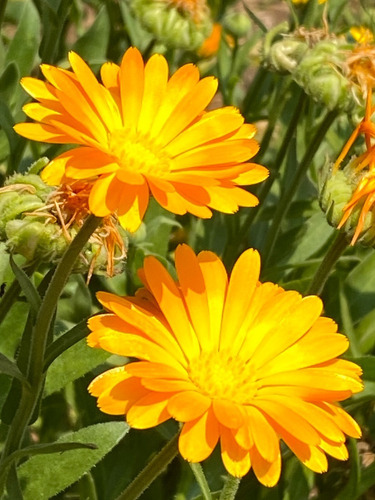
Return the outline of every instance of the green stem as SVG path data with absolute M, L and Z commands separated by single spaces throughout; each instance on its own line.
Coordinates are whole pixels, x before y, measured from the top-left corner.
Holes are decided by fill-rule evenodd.
M 259 213 L 259 210 L 262 206 L 277 177 L 277 173 L 280 169 L 282 165 L 289 146 L 299 121 L 307 96 L 304 91 L 301 90 L 300 97 L 298 101 L 292 117 L 290 121 L 282 143 L 279 150 L 274 163 L 274 167 L 268 179 L 263 184 L 258 196 L 259 201 L 259 205 L 250 211 L 242 227 L 241 234 L 244 228 L 247 231 L 256 218 Z
M 240 481 L 240 479 L 230 475 L 228 475 L 226 479 L 224 487 L 220 495 L 219 500 L 233 500 L 235 497 L 239 487 Z
M 277 207 L 273 221 L 269 230 L 269 234 L 265 244 L 263 255 L 264 269 L 272 253 L 281 225 L 282 221 L 288 210 L 295 194 L 309 167 L 313 158 L 317 151 L 328 130 L 337 116 L 338 112 L 333 110 L 328 112 L 315 134 L 299 165 L 294 178 L 292 182 L 286 190 L 282 194 Z
M 157 455 L 153 458 L 133 481 L 117 498 L 117 500 L 137 500 L 141 495 L 150 485 L 164 470 L 175 457 L 178 453 L 178 444 L 179 434 L 175 435 Z
M 206 500 L 212 500 L 212 497 L 210 489 L 203 471 L 202 467 L 200 463 L 191 463 L 189 464 L 194 475 L 197 481 L 202 493 L 202 497 Z
M 64 254 L 56 269 L 42 302 L 32 333 L 33 337 L 30 349 L 29 362 L 27 377 L 31 386 L 31 391 L 22 390 L 22 394 L 19 406 L 13 421 L 10 427 L 3 450 L 2 461 L 13 452 L 20 448 L 24 434 L 44 386 L 44 359 L 47 341 L 48 336 L 54 316 L 58 300 L 69 276 L 76 259 L 91 235 L 103 219 L 90 215 Z
M 307 292 L 309 294 L 320 295 L 332 269 L 339 258 L 345 250 L 349 244 L 347 238 L 347 234 L 339 232 L 333 242 L 327 253 L 321 263 L 315 274 Z

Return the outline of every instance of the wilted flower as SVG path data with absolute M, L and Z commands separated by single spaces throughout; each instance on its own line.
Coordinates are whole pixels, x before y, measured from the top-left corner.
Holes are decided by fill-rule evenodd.
M 29 173 L 25 174 L 16 174 L 6 180 L 4 188 L 0 188 L 0 240 L 5 241 L 8 249 L 14 253 L 21 254 L 29 261 L 55 262 L 59 260 L 69 244 L 75 236 L 90 212 L 88 206 L 88 198 L 91 187 L 87 182 L 77 181 L 56 188 L 45 184 L 38 174 Z M 75 271 L 88 271 L 89 276 L 94 272 L 106 271 L 108 275 L 112 276 L 116 270 L 114 263 L 126 254 L 126 248 L 124 237 L 120 235 L 114 216 L 104 218 L 98 229 L 93 233 L 83 250 L 75 266 Z M 42 166 L 46 164 L 46 158 L 37 162 Z
M 73 143 L 81 146 L 65 152 L 49 163 L 42 173 L 42 177 L 48 184 L 68 184 L 75 180 L 88 181 L 91 187 L 88 200 L 89 210 L 100 218 L 115 213 L 124 228 L 134 231 L 139 227 L 149 202 L 150 191 L 160 205 L 176 214 L 191 213 L 199 217 L 210 218 L 213 209 L 232 214 L 241 206 L 255 206 L 258 202 L 256 197 L 238 186 L 259 183 L 268 176 L 267 168 L 248 162 L 258 151 L 259 145 L 253 138 L 256 127 L 244 123 L 244 119 L 236 108 L 230 106 L 212 111 L 204 111 L 217 90 L 217 80 L 211 76 L 200 80 L 198 68 L 190 63 L 182 67 L 168 80 L 168 63 L 162 55 L 152 55 L 146 66 L 138 49 L 131 48 L 125 53 L 120 66 L 108 62 L 101 67 L 102 85 L 96 78 L 84 61 L 72 51 L 69 56 L 73 72 L 46 65 L 41 66 L 48 83 L 32 78 L 23 78 L 22 85 L 39 103 L 28 103 L 23 110 L 38 123 L 22 123 L 15 126 L 17 133 L 34 140 L 66 144 Z
M 348 348 L 348 338 L 337 333 L 337 325 L 330 319 L 322 316 L 322 301 L 316 296 L 303 297 L 295 291 L 286 291 L 274 283 L 259 283 L 260 257 L 257 251 L 248 249 L 236 261 L 229 280 L 221 260 L 213 252 L 204 251 L 196 255 L 190 247 L 181 244 L 176 251 L 177 283 L 155 257 L 146 257 L 140 276 L 145 286 L 133 297 L 122 297 L 102 292 L 97 297 L 109 313 L 93 316 L 88 323 L 92 332 L 88 338 L 89 346 L 103 348 L 112 353 L 140 359 L 109 370 L 96 378 L 88 389 L 98 400 L 99 409 L 109 414 L 124 415 L 131 427 L 142 429 L 153 427 L 171 418 L 183 423 L 179 441 L 180 454 L 190 462 L 199 462 L 207 458 L 220 440 L 223 463 L 230 474 L 241 477 L 252 467 L 259 481 L 269 487 L 278 482 L 281 468 L 280 439 L 284 441 L 305 465 L 316 472 L 327 471 L 326 453 L 340 460 L 348 459 L 344 434 L 360 437 L 359 426 L 337 403 L 362 390 L 361 369 L 352 362 L 336 358 Z

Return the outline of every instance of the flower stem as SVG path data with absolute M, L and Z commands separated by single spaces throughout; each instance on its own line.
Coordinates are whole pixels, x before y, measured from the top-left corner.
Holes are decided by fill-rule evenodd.
M 316 272 L 311 283 L 307 292 L 309 294 L 320 295 L 332 269 L 339 258 L 348 246 L 347 234 L 339 232 L 328 251 Z
M 333 110 L 328 112 L 315 134 L 301 161 L 294 178 L 290 185 L 281 196 L 275 214 L 273 221 L 270 228 L 263 253 L 263 259 L 264 265 L 265 267 L 272 253 L 281 225 L 281 223 L 289 208 L 295 194 L 310 165 L 311 162 L 321 143 L 324 138 L 326 133 L 338 114 L 337 110 Z
M 75 238 L 65 252 L 57 267 L 41 304 L 32 333 L 32 341 L 30 349 L 28 370 L 27 371 L 27 378 L 31 386 L 31 391 L 22 390 L 22 394 L 19 406 L 8 433 L 4 447 L 2 457 L 2 462 L 14 451 L 20 448 L 24 434 L 42 392 L 45 378 L 44 369 L 44 359 L 48 336 L 55 313 L 58 300 L 72 269 L 76 259 L 91 235 L 99 225 L 102 219 L 92 215 L 90 215 L 87 219 Z
M 203 471 L 202 467 L 200 463 L 191 463 L 189 464 L 194 475 L 198 483 L 202 493 L 202 498 L 205 500 L 212 500 L 212 497 L 210 489 Z
M 240 479 L 230 475 L 228 475 L 226 479 L 225 484 L 220 495 L 219 500 L 233 500 L 235 497 L 239 487 L 240 481 Z
M 178 453 L 178 446 L 179 432 L 164 447 L 146 466 L 125 490 L 118 496 L 116 500 L 137 500 L 141 495 L 150 485 L 164 470 L 175 457 Z

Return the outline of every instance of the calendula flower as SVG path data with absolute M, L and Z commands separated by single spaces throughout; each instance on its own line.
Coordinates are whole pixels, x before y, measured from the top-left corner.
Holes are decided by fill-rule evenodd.
M 44 64 L 40 67 L 48 82 L 32 78 L 22 78 L 22 86 L 39 102 L 27 104 L 23 111 L 37 123 L 22 123 L 15 126 L 17 132 L 27 138 L 52 143 L 80 145 L 56 157 L 42 172 L 42 178 L 49 184 L 69 183 L 73 180 L 86 180 L 92 184 L 88 202 L 90 211 L 98 217 L 116 213 L 122 226 L 133 232 L 139 227 L 149 202 L 150 192 L 163 207 L 176 214 L 191 213 L 199 217 L 210 218 L 213 209 L 232 214 L 241 206 L 255 206 L 258 202 L 256 197 L 238 186 L 258 183 L 268 176 L 267 168 L 248 162 L 258 151 L 258 143 L 254 140 L 255 126 L 244 123 L 244 119 L 236 108 L 230 106 L 211 111 L 204 111 L 217 90 L 217 80 L 211 76 L 200 80 L 198 68 L 190 63 L 182 67 L 168 80 L 168 63 L 162 55 L 153 55 L 145 66 L 139 50 L 131 48 L 126 51 L 120 66 L 106 62 L 101 69 L 101 84 L 86 64 L 74 51 L 69 54 L 72 72 Z
M 198 55 L 202 57 L 210 57 L 216 54 L 219 49 L 222 31 L 222 25 L 219 23 L 214 23 L 211 33 L 204 41 L 198 51 Z
M 343 208 L 343 215 L 337 227 L 342 228 L 355 211 L 360 210 L 359 214 L 357 218 L 356 225 L 351 241 L 351 245 L 354 245 L 365 229 L 367 231 L 372 227 L 372 217 L 369 225 L 365 228 L 367 214 L 372 213 L 375 202 L 375 144 L 371 143 L 375 135 L 375 124 L 370 120 L 375 109 L 372 105 L 372 88 L 370 80 L 367 80 L 367 94 L 365 115 L 363 119 L 353 132 L 344 147 L 338 158 L 333 166 L 333 173 L 335 173 L 347 155 L 350 149 L 358 137 L 362 134 L 364 137 L 366 150 L 360 156 L 353 158 L 345 169 L 345 174 L 348 179 L 347 185 L 352 184 L 355 179 L 356 186 L 353 190 L 351 197 Z M 372 231 L 369 236 L 371 244 L 373 242 Z M 349 224 L 350 231 L 352 224 Z
M 252 468 L 261 483 L 269 487 L 277 483 L 281 468 L 280 440 L 284 441 L 305 465 L 316 472 L 327 471 L 326 453 L 341 460 L 348 458 L 344 435 L 360 437 L 359 426 L 337 403 L 362 390 L 361 369 L 352 362 L 336 358 L 348 348 L 348 338 L 337 333 L 337 325 L 330 319 L 322 316 L 322 301 L 316 296 L 303 297 L 295 291 L 286 291 L 274 283 L 259 283 L 260 257 L 257 251 L 249 249 L 239 257 L 229 278 L 221 260 L 212 252 L 204 251 L 196 255 L 188 245 L 177 246 L 175 257 L 178 281 L 174 280 L 155 257 L 147 257 L 140 275 L 145 285 L 135 297 L 121 297 L 108 293 L 98 293 L 98 299 L 110 313 L 94 316 L 89 320 L 90 334 L 87 340 L 90 346 L 103 348 L 110 352 L 140 360 L 111 369 L 94 379 L 88 389 L 98 400 L 99 407 L 103 412 L 116 415 L 125 415 L 130 426 L 139 429 L 151 428 L 173 417 L 183 424 L 179 439 L 179 451 L 186 460 L 199 463 L 210 455 L 219 441 L 223 463 L 230 474 L 241 477 Z

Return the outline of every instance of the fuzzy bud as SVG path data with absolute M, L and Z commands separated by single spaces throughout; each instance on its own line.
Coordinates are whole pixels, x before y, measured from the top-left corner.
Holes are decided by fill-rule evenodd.
M 209 35 L 212 29 L 212 22 L 209 15 L 208 7 L 202 1 L 202 7 L 198 12 L 183 11 L 171 2 L 162 2 L 154 0 L 133 0 L 130 5 L 133 12 L 143 26 L 154 35 L 157 40 L 168 47 L 192 50 L 198 49 Z

